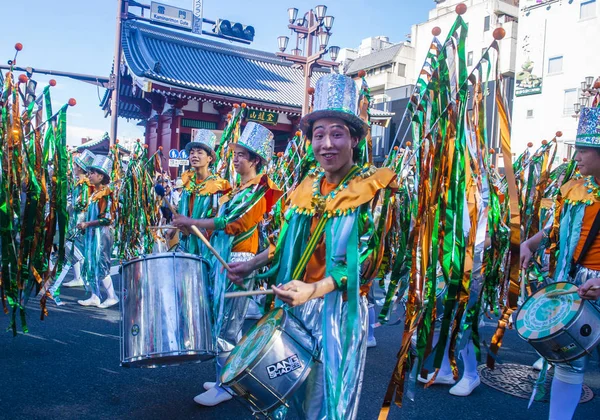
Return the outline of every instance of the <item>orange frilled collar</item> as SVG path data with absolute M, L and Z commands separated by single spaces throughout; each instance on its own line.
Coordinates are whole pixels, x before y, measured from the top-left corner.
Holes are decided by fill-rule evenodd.
M 91 187 L 91 184 L 87 176 L 84 176 L 78 180 L 76 184 L 76 186 L 84 185 L 84 184 L 88 186 L 89 187 Z
M 266 201 L 266 212 L 270 212 L 271 209 L 283 194 L 283 193 L 277 186 L 268 176 L 267 174 L 260 174 L 243 185 L 237 186 L 219 200 L 219 204 L 222 205 L 227 202 L 237 193 L 251 187 L 255 186 L 264 185 L 268 187 L 264 197 Z
M 598 200 L 595 195 L 593 190 L 589 191 L 591 190 L 586 186 L 586 178 L 577 179 L 571 180 L 564 184 L 561 188 L 561 194 L 564 201 L 566 203 L 574 204 L 579 203 L 591 204 L 599 201 Z
M 372 200 L 378 191 L 388 187 L 397 190 L 396 175 L 390 168 L 381 168 L 369 167 L 360 172 L 352 179 L 348 183 L 347 187 L 336 193 L 334 197 L 326 199 L 324 211 L 333 214 L 353 210 L 360 206 Z M 318 176 L 318 173 L 314 173 L 307 176 L 293 192 L 290 196 L 288 206 L 297 211 L 311 214 L 315 214 L 313 195 L 313 185 Z
M 204 182 L 194 185 L 193 181 L 194 177 L 194 171 L 187 171 L 182 174 L 181 178 L 185 189 L 199 195 L 211 195 L 217 193 L 226 193 L 232 189 L 228 181 L 218 176 L 212 175 L 210 179 L 206 179 Z
M 91 201 L 92 201 L 96 202 L 105 197 L 107 197 L 111 195 L 111 188 L 106 185 L 102 185 L 97 188 L 96 188 L 91 197 Z

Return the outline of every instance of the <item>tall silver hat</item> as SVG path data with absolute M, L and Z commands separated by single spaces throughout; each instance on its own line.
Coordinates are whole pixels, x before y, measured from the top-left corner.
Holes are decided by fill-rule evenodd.
M 358 102 L 359 98 L 358 91 L 355 81 L 347 76 L 332 73 L 321 77 L 316 83 L 314 96 L 313 111 L 302 118 L 300 122 L 300 127 L 305 135 L 310 135 L 314 121 L 323 118 L 339 118 L 345 121 L 358 131 L 360 139 L 365 137 L 369 127 L 367 123 L 358 117 Z
M 263 164 L 269 162 L 273 154 L 274 148 L 274 134 L 264 126 L 254 122 L 248 122 L 245 127 L 237 143 L 237 144 L 258 155 L 263 160 Z
M 94 159 L 96 156 L 94 153 L 87 149 L 84 149 L 78 156 L 74 158 L 74 162 L 79 166 L 85 171 L 87 171 L 89 166 L 93 163 Z
M 578 127 L 575 144 L 576 146 L 591 147 L 600 147 L 600 107 L 595 107 L 593 108 L 582 108 L 579 117 Z
M 203 149 L 212 156 L 214 161 L 216 156 L 214 149 L 216 142 L 216 135 L 212 131 L 205 129 L 200 129 L 196 131 L 196 132 L 191 142 L 186 145 L 185 149 L 189 157 L 190 152 L 192 148 L 201 148 Z
M 113 163 L 112 159 L 102 155 L 96 155 L 91 165 L 88 166 L 88 170 L 93 169 L 106 175 L 110 177 L 112 171 Z

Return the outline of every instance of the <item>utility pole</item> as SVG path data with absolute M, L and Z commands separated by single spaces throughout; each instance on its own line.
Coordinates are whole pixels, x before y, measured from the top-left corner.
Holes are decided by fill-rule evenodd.
M 123 11 L 124 0 L 117 0 L 116 33 L 115 35 L 114 64 L 113 74 L 111 76 L 113 87 L 111 98 L 111 104 L 110 108 L 111 116 L 110 138 L 109 139 L 111 148 L 114 145 L 117 137 L 118 115 L 118 105 L 120 89 L 120 74 L 122 50 L 121 38 L 122 36 L 122 16 L 126 15 L 127 11 Z

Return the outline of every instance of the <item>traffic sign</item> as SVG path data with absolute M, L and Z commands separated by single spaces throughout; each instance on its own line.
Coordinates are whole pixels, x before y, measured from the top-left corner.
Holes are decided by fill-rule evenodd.
M 171 149 L 169 152 L 169 157 L 172 159 L 178 159 L 179 155 L 179 151 L 176 149 Z
M 188 154 L 186 150 L 184 149 L 182 149 L 179 153 L 179 159 L 183 159 L 187 160 L 188 158 Z
M 189 161 L 185 159 L 169 159 L 169 167 L 176 167 L 183 166 L 187 166 L 189 165 Z
M 151 2 L 151 6 L 150 19 L 153 21 L 190 30 L 193 28 L 193 13 L 192 11 L 155 2 Z

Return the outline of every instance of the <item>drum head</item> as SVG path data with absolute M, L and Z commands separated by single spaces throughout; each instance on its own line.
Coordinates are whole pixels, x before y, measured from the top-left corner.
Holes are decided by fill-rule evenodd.
M 284 312 L 283 309 L 276 309 L 263 317 L 254 327 L 252 327 L 233 350 L 227 360 L 222 372 L 221 381 L 226 384 L 236 379 L 236 377 L 250 366 L 260 355 L 274 337 L 278 326 L 281 324 Z
M 575 318 L 582 304 L 582 300 L 575 291 L 576 287 L 574 284 L 565 282 L 551 284 L 539 290 L 527 300 L 519 311 L 516 320 L 516 328 L 519 335 L 526 339 L 539 339 L 548 337 L 560 331 L 564 328 Z M 557 296 L 549 299 L 547 296 L 548 292 L 559 291 L 574 291 L 573 293 Z

